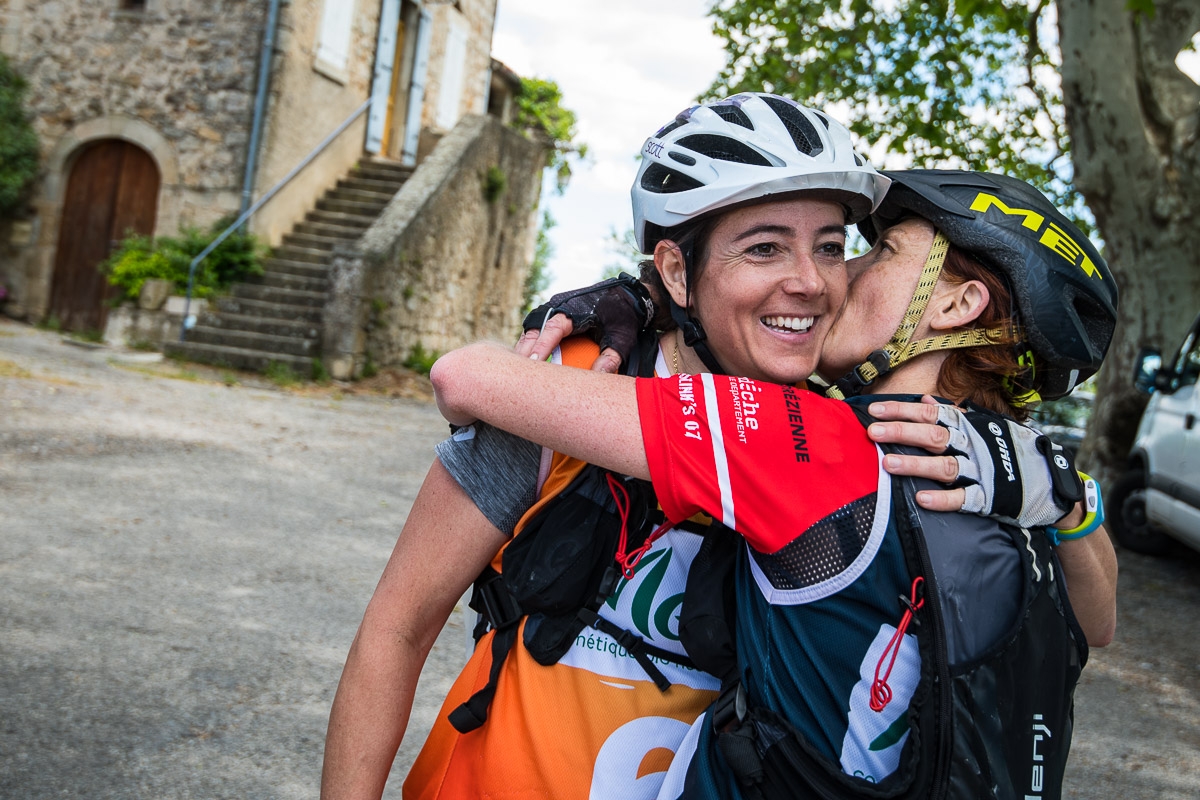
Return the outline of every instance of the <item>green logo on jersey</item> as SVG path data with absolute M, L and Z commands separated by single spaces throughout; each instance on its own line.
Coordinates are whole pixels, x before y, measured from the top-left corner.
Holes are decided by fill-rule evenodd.
M 679 636 L 671 631 L 671 623 L 682 603 L 684 593 L 678 593 L 667 598 L 655 608 L 654 600 L 671 562 L 672 550 L 667 548 L 645 555 L 633 570 L 635 575 L 648 570 L 634 596 L 631 607 L 630 616 L 638 632 L 647 637 L 651 637 L 651 615 L 653 614 L 654 629 L 661 638 L 678 641 Z M 621 594 L 630 581 L 624 577 L 607 601 L 607 605 L 615 611 Z

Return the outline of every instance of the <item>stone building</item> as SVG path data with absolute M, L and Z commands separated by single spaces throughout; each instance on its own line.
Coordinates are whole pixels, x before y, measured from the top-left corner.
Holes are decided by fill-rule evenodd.
M 328 262 L 334 246 L 353 251 L 357 237 L 331 238 L 333 229 L 363 231 L 371 222 L 313 219 L 322 198 L 328 204 L 360 202 L 364 214 L 371 202 L 390 202 L 379 173 L 403 179 L 457 126 L 489 111 L 502 115 L 516 76 L 494 66 L 489 53 L 497 0 L 0 0 L 0 49 L 30 84 L 28 102 L 42 146 L 43 167 L 28 216 L 0 231 L 0 280 L 10 291 L 5 313 L 38 322 L 52 316 L 66 328 L 104 329 L 108 288 L 95 269 L 127 231 L 170 236 L 183 225 L 204 226 L 247 208 L 307 158 L 313 158 L 250 219 L 251 230 L 275 246 L 279 265 Z M 517 181 L 527 196 L 507 198 L 506 207 L 521 212 L 500 231 L 488 216 L 439 222 L 487 239 L 520 232 L 503 265 L 509 283 L 521 286 L 530 259 L 539 181 Z M 508 169 L 538 174 L 542 151 L 532 148 L 527 162 Z M 356 174 L 356 184 L 338 183 L 358 164 L 379 164 L 381 172 Z M 328 294 L 310 269 L 304 291 Z M 472 335 L 498 335 L 506 330 L 473 330 Z M 470 295 L 470 287 L 454 287 L 454 295 Z M 344 126 L 314 157 L 314 149 Z M 345 317 L 347 298 L 335 298 Z M 344 185 L 340 202 L 329 194 Z

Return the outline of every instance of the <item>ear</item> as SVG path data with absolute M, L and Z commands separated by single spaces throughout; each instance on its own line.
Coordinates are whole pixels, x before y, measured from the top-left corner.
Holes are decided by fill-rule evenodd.
M 990 301 L 990 294 L 986 285 L 979 280 L 970 280 L 960 284 L 939 281 L 927 310 L 930 330 L 947 331 L 968 326 L 979 317 Z
M 660 240 L 655 248 L 654 257 L 655 265 L 667 290 L 676 304 L 683 308 L 687 307 L 686 263 L 678 245 L 671 240 Z

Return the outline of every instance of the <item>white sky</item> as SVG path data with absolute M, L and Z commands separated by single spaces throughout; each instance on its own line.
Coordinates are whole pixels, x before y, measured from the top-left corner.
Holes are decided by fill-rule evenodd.
M 579 138 L 589 146 L 589 163 L 579 164 L 564 195 L 558 196 L 548 183 L 541 203 L 559 223 L 550 234 L 555 249 L 549 265 L 552 278 L 548 294 L 592 283 L 617 258 L 608 247 L 611 230 L 621 235 L 632 226 L 629 191 L 637 166 L 635 158 L 644 140 L 709 87 L 724 62 L 720 41 L 713 36 L 706 12 L 712 0 L 569 0 L 552 3 L 541 0 L 499 0 L 492 55 L 521 75 L 555 80 L 563 93 L 565 106 L 577 113 Z M 1192 52 L 1181 55 L 1177 64 L 1194 78 L 1200 76 L 1200 56 Z
M 635 158 L 644 140 L 689 105 L 711 84 L 724 61 L 719 41 L 712 36 L 706 10 L 712 0 L 569 0 L 552 3 L 541 0 L 499 0 L 492 55 L 521 75 L 556 80 L 564 95 L 564 105 L 577 114 L 579 140 L 589 145 L 589 163 L 578 165 L 564 196 L 557 196 L 549 185 L 543 194 L 543 203 L 558 223 L 551 233 L 555 251 L 550 263 L 552 282 L 548 294 L 592 283 L 615 258 L 606 244 L 611 230 L 621 234 L 632 226 L 629 192 L 637 167 Z

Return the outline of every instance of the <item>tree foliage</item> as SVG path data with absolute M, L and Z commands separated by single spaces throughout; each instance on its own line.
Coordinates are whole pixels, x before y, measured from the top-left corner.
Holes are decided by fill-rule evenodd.
M 796 3 L 773 0 L 721 0 L 713 6 L 714 32 L 725 41 L 727 63 L 709 93 L 755 90 L 774 91 L 835 112 L 861 141 L 898 155 L 905 166 L 970 168 L 1002 172 L 1029 180 L 1071 205 L 1069 146 L 1057 74 L 1060 61 L 1051 28 L 1046 25 L 1047 0 L 1033 6 L 1018 0 L 903 0 L 887 4 L 865 0 Z
M 520 89 L 515 98 L 517 111 L 513 124 L 516 128 L 544 137 L 548 141 L 550 152 L 547 168 L 555 172 L 559 193 L 564 190 L 572 174 L 572 164 L 575 160 L 585 158 L 587 153 L 587 145 L 577 141 L 577 121 L 575 113 L 562 105 L 562 92 L 555 81 L 522 77 Z
M 28 87 L 26 81 L 14 70 L 5 56 L 0 53 L 0 216 L 9 216 L 19 211 L 27 198 L 29 188 L 38 172 L 38 140 L 24 105 L 24 98 Z

